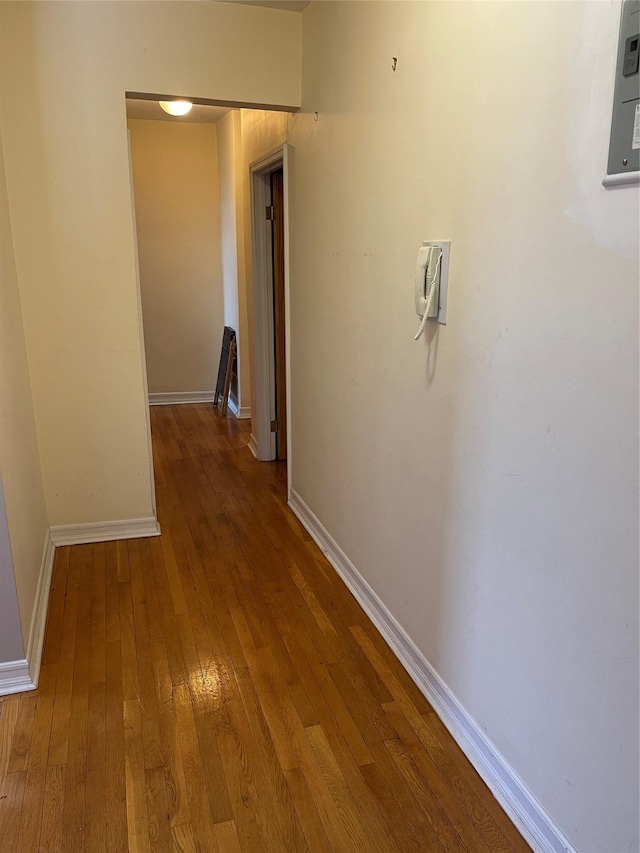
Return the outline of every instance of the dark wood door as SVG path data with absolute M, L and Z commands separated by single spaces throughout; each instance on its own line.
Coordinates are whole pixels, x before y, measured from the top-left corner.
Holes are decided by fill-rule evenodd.
M 277 424 L 276 445 L 276 459 L 281 460 L 287 459 L 286 384 L 285 294 L 284 283 L 284 204 L 283 173 L 281 169 L 272 173 L 271 182 L 273 213 L 273 261 L 274 307 L 275 363 L 276 419 Z

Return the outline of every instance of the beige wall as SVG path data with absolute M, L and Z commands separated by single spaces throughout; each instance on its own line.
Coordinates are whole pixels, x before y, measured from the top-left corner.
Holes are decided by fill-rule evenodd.
M 147 421 L 139 327 L 124 92 L 150 92 L 291 107 L 299 105 L 301 17 L 293 13 L 222 3 L 181 2 L 153 3 L 9 3 L 2 3 L 2 41 L 0 45 L 1 109 L 9 199 L 47 507 L 51 525 L 148 517 L 154 512 L 148 452 Z
M 638 188 L 604 191 L 620 3 L 318 2 L 303 12 L 303 112 L 292 119 L 294 193 L 291 227 L 292 395 L 293 487 L 301 496 L 580 853 L 638 850 Z M 413 280 L 417 248 L 427 239 L 452 239 L 448 321 L 416 343 Z
M 5 503 L 10 541 L 10 550 L 4 534 L 4 520 L 0 518 L 0 662 L 22 658 L 27 646 L 44 546 L 48 529 L 42 483 L 21 306 L 15 267 L 9 210 L 7 200 L 2 143 L 0 139 L 0 469 L 5 501 L 0 500 L 0 516 L 4 515 Z
M 201 392 L 214 390 L 224 322 L 221 271 L 220 211 L 218 184 L 216 125 L 129 120 L 134 186 L 146 362 L 149 392 Z

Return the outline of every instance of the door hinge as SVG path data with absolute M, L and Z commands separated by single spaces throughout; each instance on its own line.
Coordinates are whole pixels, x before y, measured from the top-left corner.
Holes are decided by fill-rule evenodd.
M 274 219 L 274 206 L 272 205 L 268 205 L 270 206 L 266 206 L 266 219 L 269 220 L 273 221 Z
M 272 420 L 270 426 L 271 432 L 278 432 L 278 421 L 276 420 Z

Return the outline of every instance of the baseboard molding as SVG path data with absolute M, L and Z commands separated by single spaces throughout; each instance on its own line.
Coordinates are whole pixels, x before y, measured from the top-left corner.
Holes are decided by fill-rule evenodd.
M 29 673 L 29 665 L 27 659 L 18 660 L 0 663 L 0 696 L 8 695 L 35 689 L 37 684 L 33 682 Z
M 50 531 L 47 531 L 45 541 L 41 566 L 37 587 L 27 647 L 26 656 L 28 663 L 29 674 L 34 686 L 38 685 L 45 633 L 51 583 L 55 553 L 55 546 Z
M 237 403 L 230 396 L 228 402 L 228 406 L 237 419 L 249 419 L 251 416 L 251 408 L 242 406 L 238 407 Z
M 154 517 L 95 523 L 55 526 L 50 528 L 51 538 L 55 546 L 82 544 L 157 536 L 161 534 L 160 526 Z
M 248 447 L 251 452 L 256 459 L 258 459 L 257 450 L 257 442 L 255 437 L 252 432 L 248 443 Z
M 212 403 L 214 398 L 214 391 L 194 391 L 192 392 L 159 392 L 149 393 L 148 400 L 150 406 L 159 405 L 168 405 L 202 403 Z
M 147 394 L 149 406 L 186 404 L 203 403 L 213 403 L 214 397 L 214 392 L 210 391 L 199 392 L 195 391 L 193 392 L 156 392 Z M 229 397 L 228 402 L 228 407 L 237 419 L 247 419 L 251 418 L 251 407 L 247 406 L 238 406 L 236 401 Z
M 26 658 L 13 661 L 0 663 L 0 695 L 5 695 L 32 690 L 37 688 L 39 678 L 48 609 L 49 597 L 55 552 L 55 547 L 48 529 L 45 537 L 27 646 Z
M 289 506 L 315 541 L 381 633 L 402 664 L 502 806 L 536 853 L 577 853 L 540 804 L 458 700 L 321 523 L 297 493 L 291 488 Z

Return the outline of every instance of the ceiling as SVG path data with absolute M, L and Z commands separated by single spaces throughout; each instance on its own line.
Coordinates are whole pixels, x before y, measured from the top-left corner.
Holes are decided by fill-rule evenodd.
M 224 116 L 232 108 L 200 104 L 194 104 L 192 109 L 187 115 L 179 117 L 170 116 L 160 107 L 158 101 L 126 98 L 126 109 L 127 119 L 160 120 L 174 122 L 197 123 L 214 123 Z
M 232 2 L 239 3 L 243 5 L 259 6 L 302 13 L 309 4 L 311 0 L 224 0 L 224 2 Z

